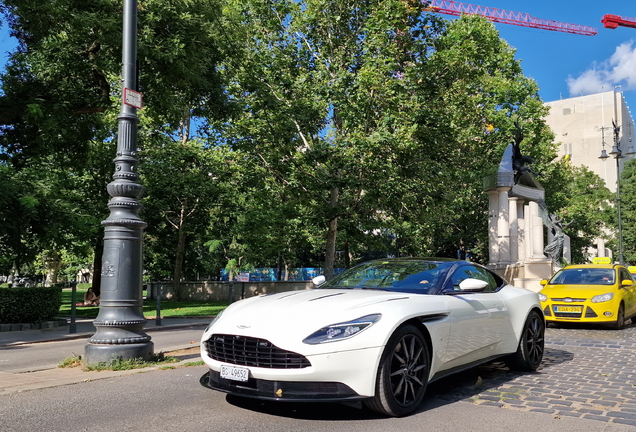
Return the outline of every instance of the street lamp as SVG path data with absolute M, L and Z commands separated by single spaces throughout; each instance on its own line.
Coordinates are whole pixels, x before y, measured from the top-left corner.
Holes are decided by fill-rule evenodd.
M 152 357 L 154 349 L 151 337 L 144 332 L 145 319 L 143 315 L 142 276 L 142 237 L 146 224 L 138 216 L 143 188 L 138 182 L 137 165 L 137 108 L 141 107 L 140 95 L 137 91 L 137 0 L 124 0 L 123 21 L 123 40 L 122 61 L 123 95 L 120 113 L 118 117 L 118 137 L 113 180 L 106 188 L 112 198 L 108 204 L 111 215 L 101 223 L 105 226 L 103 261 L 101 272 L 101 292 L 99 313 L 93 324 L 97 330 L 85 347 L 85 364 L 109 363 L 117 359 L 130 359 L 137 358 L 148 360 Z
M 606 160 L 612 155 L 616 161 L 617 183 L 617 188 L 616 190 L 617 202 L 618 242 L 619 261 L 620 265 L 624 263 L 623 255 L 622 232 L 622 224 L 621 205 L 620 188 L 621 184 L 620 179 L 621 175 L 620 168 L 620 159 L 624 158 L 621 151 L 619 135 L 620 131 L 620 126 L 616 125 L 615 121 L 612 121 L 613 129 L 613 138 L 614 144 L 608 156 L 605 149 L 604 132 L 605 129 L 609 129 L 609 127 L 596 128 L 601 130 L 602 134 L 602 152 L 598 159 Z

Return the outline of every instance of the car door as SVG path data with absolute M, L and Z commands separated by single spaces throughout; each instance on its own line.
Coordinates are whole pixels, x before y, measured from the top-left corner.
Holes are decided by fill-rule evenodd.
M 625 314 L 626 318 L 632 316 L 636 315 L 636 281 L 631 285 L 618 288 L 623 291 L 623 297 L 625 305 Z M 632 276 L 627 269 L 619 268 L 619 284 L 624 280 L 633 280 Z
M 443 291 L 446 295 L 450 314 L 450 333 L 448 346 L 445 357 L 446 367 L 454 367 L 480 360 L 498 354 L 500 343 L 506 335 L 513 331 L 505 304 L 496 291 L 504 284 L 503 280 L 482 267 L 471 265 L 466 265 L 457 268 L 447 281 Z M 459 283 L 468 278 L 472 278 L 487 281 L 488 285 L 483 292 L 460 292 Z

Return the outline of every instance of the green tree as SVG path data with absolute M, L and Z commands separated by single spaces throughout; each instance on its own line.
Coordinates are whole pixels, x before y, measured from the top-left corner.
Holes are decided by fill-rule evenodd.
M 621 173 L 621 209 L 622 231 L 624 259 L 628 263 L 632 265 L 636 265 L 636 161 L 632 159 L 625 163 L 624 167 Z M 617 229 L 617 216 L 615 210 L 612 219 L 611 227 Z M 610 202 L 615 202 L 615 199 Z
M 0 98 L 0 157 L 17 170 L 25 167 L 46 170 L 49 163 L 65 168 L 77 181 L 77 190 L 84 194 L 85 204 L 80 206 L 86 218 L 96 223 L 75 237 L 93 238 L 95 281 L 98 290 L 103 235 L 99 223 L 106 216 L 108 196 L 105 189 L 114 168 L 116 118 L 121 96 L 120 82 L 122 30 L 121 2 L 117 0 L 98 0 L 82 2 L 59 0 L 45 3 L 31 0 L 7 0 L 1 7 L 12 34 L 18 41 L 18 48 L 11 56 L 2 79 L 2 94 Z M 221 13 L 219 3 L 200 0 L 141 0 L 138 6 L 139 90 L 143 92 L 146 108 L 140 112 L 141 122 L 139 143 L 142 148 L 153 143 L 152 138 L 157 135 L 171 136 L 180 132 L 187 137 L 194 132 L 190 127 L 191 118 L 215 118 L 224 115 L 224 100 L 216 66 L 220 55 L 213 23 Z
M 550 186 L 546 191 L 546 203 L 550 212 L 560 218 L 565 226 L 564 231 L 571 239 L 572 263 L 583 263 L 588 262 L 588 249 L 596 247 L 595 242 L 596 238 L 608 238 L 607 228 L 613 226 L 612 215 L 612 204 L 613 200 L 612 195 L 602 179 L 586 167 L 578 167 L 571 165 L 568 159 L 564 158 L 552 164 L 547 174 L 545 184 Z

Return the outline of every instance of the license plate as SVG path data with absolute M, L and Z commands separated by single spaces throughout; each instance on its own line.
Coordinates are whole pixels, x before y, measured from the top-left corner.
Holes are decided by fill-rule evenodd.
M 246 368 L 232 366 L 222 365 L 220 372 L 220 377 L 226 379 L 244 382 L 248 381 L 249 377 L 249 370 Z
M 580 307 L 582 306 L 554 306 L 554 311 L 556 312 L 569 313 L 581 313 L 582 308 Z

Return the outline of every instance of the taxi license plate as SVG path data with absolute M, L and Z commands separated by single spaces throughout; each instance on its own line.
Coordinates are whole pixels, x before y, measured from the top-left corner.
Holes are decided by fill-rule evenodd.
M 569 313 L 581 313 L 581 306 L 554 306 L 554 312 Z
M 222 365 L 220 372 L 220 377 L 226 379 L 244 382 L 248 381 L 249 377 L 249 370 L 246 368 L 232 366 Z

